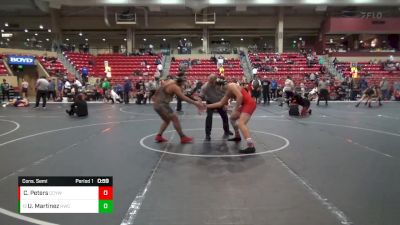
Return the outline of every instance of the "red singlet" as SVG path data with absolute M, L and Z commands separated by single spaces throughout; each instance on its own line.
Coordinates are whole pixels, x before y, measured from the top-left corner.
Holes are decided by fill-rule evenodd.
M 251 115 L 252 115 L 256 108 L 256 102 L 252 98 L 248 92 L 243 88 L 241 89 L 242 99 L 242 105 L 239 110 L 240 112 L 247 113 Z

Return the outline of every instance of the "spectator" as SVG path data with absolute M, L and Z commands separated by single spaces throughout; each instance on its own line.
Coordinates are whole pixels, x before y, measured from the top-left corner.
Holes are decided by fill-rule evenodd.
M 107 78 L 104 78 L 104 80 L 101 86 L 101 87 L 103 91 L 103 95 L 105 96 L 109 93 L 107 93 L 110 88 L 110 84 Z
M 64 96 L 68 96 L 71 92 L 72 86 L 68 79 L 67 78 L 64 84 Z
M 294 83 L 289 75 L 288 77 L 287 75 L 287 79 L 285 81 L 283 91 L 285 94 L 286 102 L 289 106 L 289 101 L 290 103 L 292 96 L 293 98 L 294 90 L 295 90 Z M 280 105 L 281 107 L 283 104 L 283 102 L 281 102 Z
M 368 83 L 366 79 L 364 78 L 366 77 L 361 77 L 360 84 L 360 88 L 362 93 L 364 93 L 364 92 L 368 87 Z
M 81 72 L 82 76 L 82 80 L 85 85 L 88 81 L 88 78 L 89 72 L 87 67 L 82 67 Z
M 76 96 L 76 97 L 73 104 L 71 104 L 70 109 L 71 110 L 66 110 L 66 113 L 72 116 L 75 114 L 79 117 L 89 116 L 88 115 L 88 110 L 87 103 L 83 94 L 80 94 Z
M 258 72 L 258 70 L 255 66 L 252 70 L 253 79 L 254 78 L 255 78 Z
M 262 82 L 263 102 L 264 106 L 266 103 L 269 104 L 270 104 L 270 86 L 271 82 L 268 80 L 266 76 L 264 76 Z
M 130 80 L 129 81 L 128 77 L 125 77 L 124 85 L 123 87 L 124 95 L 123 93 L 124 98 L 124 102 L 125 104 L 129 104 L 129 101 L 130 93 L 132 90 L 132 84 Z
M 149 103 L 151 103 L 152 99 L 152 98 L 156 92 L 156 91 L 160 86 L 159 81 L 159 77 L 155 77 L 154 80 L 149 82 Z
M 316 75 L 313 73 L 311 73 L 309 78 L 311 82 L 312 81 L 315 81 L 316 79 Z
M 317 105 L 319 105 L 319 101 L 322 99 L 326 100 L 325 101 L 325 105 L 328 105 L 329 92 L 327 86 L 327 82 L 326 84 L 325 78 L 322 78 L 318 83 L 318 96 Z
M 300 87 L 301 97 L 304 98 L 305 96 L 305 87 L 304 83 L 300 83 Z
M 64 85 L 64 84 L 62 80 L 63 79 L 58 79 L 57 89 L 58 93 L 58 98 L 62 100 L 62 93 L 64 92 L 62 92 Z
M 50 80 L 48 80 L 49 84 L 49 87 L 47 95 L 48 100 L 50 100 L 50 98 L 51 96 L 54 102 L 56 99 L 56 87 L 55 80 L 48 79 Z
M 45 109 L 46 107 L 47 91 L 48 93 L 49 87 L 49 83 L 46 79 L 45 80 L 46 76 L 43 76 L 37 80 L 36 85 L 36 103 L 34 108 L 38 108 L 39 106 L 40 98 L 42 98 L 42 108 Z
M 161 76 L 163 69 L 163 65 L 161 63 L 157 65 L 157 69 Z
M 335 67 L 338 62 L 339 62 L 337 58 L 335 57 L 333 61 L 333 65 L 334 63 Z
M 9 93 L 10 87 L 9 83 L 7 83 L 6 79 L 3 79 L 3 83 L 0 86 L 1 86 L 2 94 L 2 100 L 5 101 L 5 97 L 7 96 L 7 100 L 10 101 L 10 95 Z
M 217 62 L 217 68 L 221 67 L 222 65 L 223 67 L 224 62 L 224 58 L 221 56 L 219 56 Z
M 118 96 L 120 96 L 121 100 L 123 97 L 123 86 L 121 84 L 117 84 L 115 90 Z
M 224 76 L 224 71 L 225 71 L 223 66 L 222 65 L 219 69 L 219 74 L 220 76 Z
M 29 83 L 24 79 L 23 78 L 21 85 L 21 90 L 22 96 L 23 98 L 27 98 L 28 96 L 28 91 Z
M 379 85 L 380 89 L 381 89 L 382 95 L 383 100 L 390 99 L 389 87 L 389 83 L 386 78 L 387 77 L 382 77 L 382 79 Z
M 271 84 L 271 99 L 273 99 L 277 98 L 277 92 L 278 84 L 276 80 L 274 79 L 272 79 Z
M 78 79 L 74 79 L 73 82 L 73 86 L 72 84 L 73 90 L 72 92 L 76 95 L 79 94 L 79 93 L 82 88 L 82 84 Z
M 259 103 L 259 100 L 261 92 L 262 85 L 260 79 L 255 74 L 253 81 L 251 83 L 252 90 L 251 94 L 254 99 L 256 103 Z
M 143 101 L 145 96 L 145 90 L 144 83 L 142 79 L 140 79 L 139 82 L 137 82 L 135 86 L 136 92 L 136 104 L 142 104 Z

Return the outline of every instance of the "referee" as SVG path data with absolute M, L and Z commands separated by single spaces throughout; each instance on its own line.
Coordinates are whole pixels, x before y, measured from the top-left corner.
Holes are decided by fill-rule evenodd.
M 201 97 L 206 100 L 207 104 L 210 104 L 218 102 L 223 98 L 225 94 L 220 85 L 218 85 L 217 81 L 217 77 L 215 74 L 211 74 L 208 78 L 208 82 L 205 83 L 201 88 L 200 97 Z M 214 109 L 209 109 L 208 107 L 207 112 L 207 114 L 205 128 L 206 138 L 205 136 L 205 141 L 210 141 L 211 139 L 212 121 Z M 226 110 L 223 108 L 218 108 L 215 110 L 217 110 L 221 117 L 223 123 L 224 135 L 226 137 L 233 134 L 229 129 L 228 116 Z

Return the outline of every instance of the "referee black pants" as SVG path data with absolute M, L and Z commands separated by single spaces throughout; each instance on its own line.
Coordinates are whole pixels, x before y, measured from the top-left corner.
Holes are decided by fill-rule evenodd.
M 218 108 L 214 110 L 217 110 L 221 117 L 223 124 L 223 128 L 225 133 L 229 133 L 229 125 L 227 112 L 222 108 Z M 212 125 L 213 115 L 214 109 L 207 109 L 206 126 L 205 124 L 206 130 L 206 136 L 211 135 Z

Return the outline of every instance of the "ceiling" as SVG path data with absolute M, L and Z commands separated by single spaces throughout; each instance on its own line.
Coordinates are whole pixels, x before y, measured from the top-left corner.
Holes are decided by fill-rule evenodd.
M 355 11 L 382 12 L 387 17 L 400 16 L 400 0 L 298 0 L 206 0 L 187 0 L 182 4 L 171 4 L 183 1 L 181 0 L 84 0 L 1 0 L 0 17 L 18 16 L 22 17 L 37 16 L 45 16 L 49 14 L 51 8 L 59 8 L 61 16 L 102 16 L 104 13 L 104 6 L 108 4 L 108 10 L 110 15 L 116 12 L 121 12 L 130 9 L 140 15 L 144 13 L 142 6 L 147 6 L 149 16 L 184 16 L 193 15 L 196 10 L 190 7 L 198 7 L 207 8 L 208 12 L 214 12 L 219 16 L 267 16 L 276 15 L 280 7 L 277 5 L 287 2 L 293 2 L 293 4 L 284 7 L 284 14 L 287 16 L 310 16 L 317 15 L 340 16 L 348 12 Z M 325 2 L 327 7 L 320 10 L 314 5 L 311 5 L 311 2 Z M 363 1 L 372 4 L 378 3 L 379 6 L 363 5 Z M 358 2 L 359 4 L 344 5 L 339 3 L 345 3 Z M 261 2 L 276 2 L 276 4 L 261 4 Z M 396 7 L 390 6 L 384 6 L 389 4 L 396 5 Z M 233 4 L 240 2 L 240 6 Z M 329 7 L 329 1 L 333 3 Z M 158 2 L 156 6 L 151 4 Z M 198 5 L 192 5 L 194 1 Z M 212 2 L 221 4 L 210 4 Z

